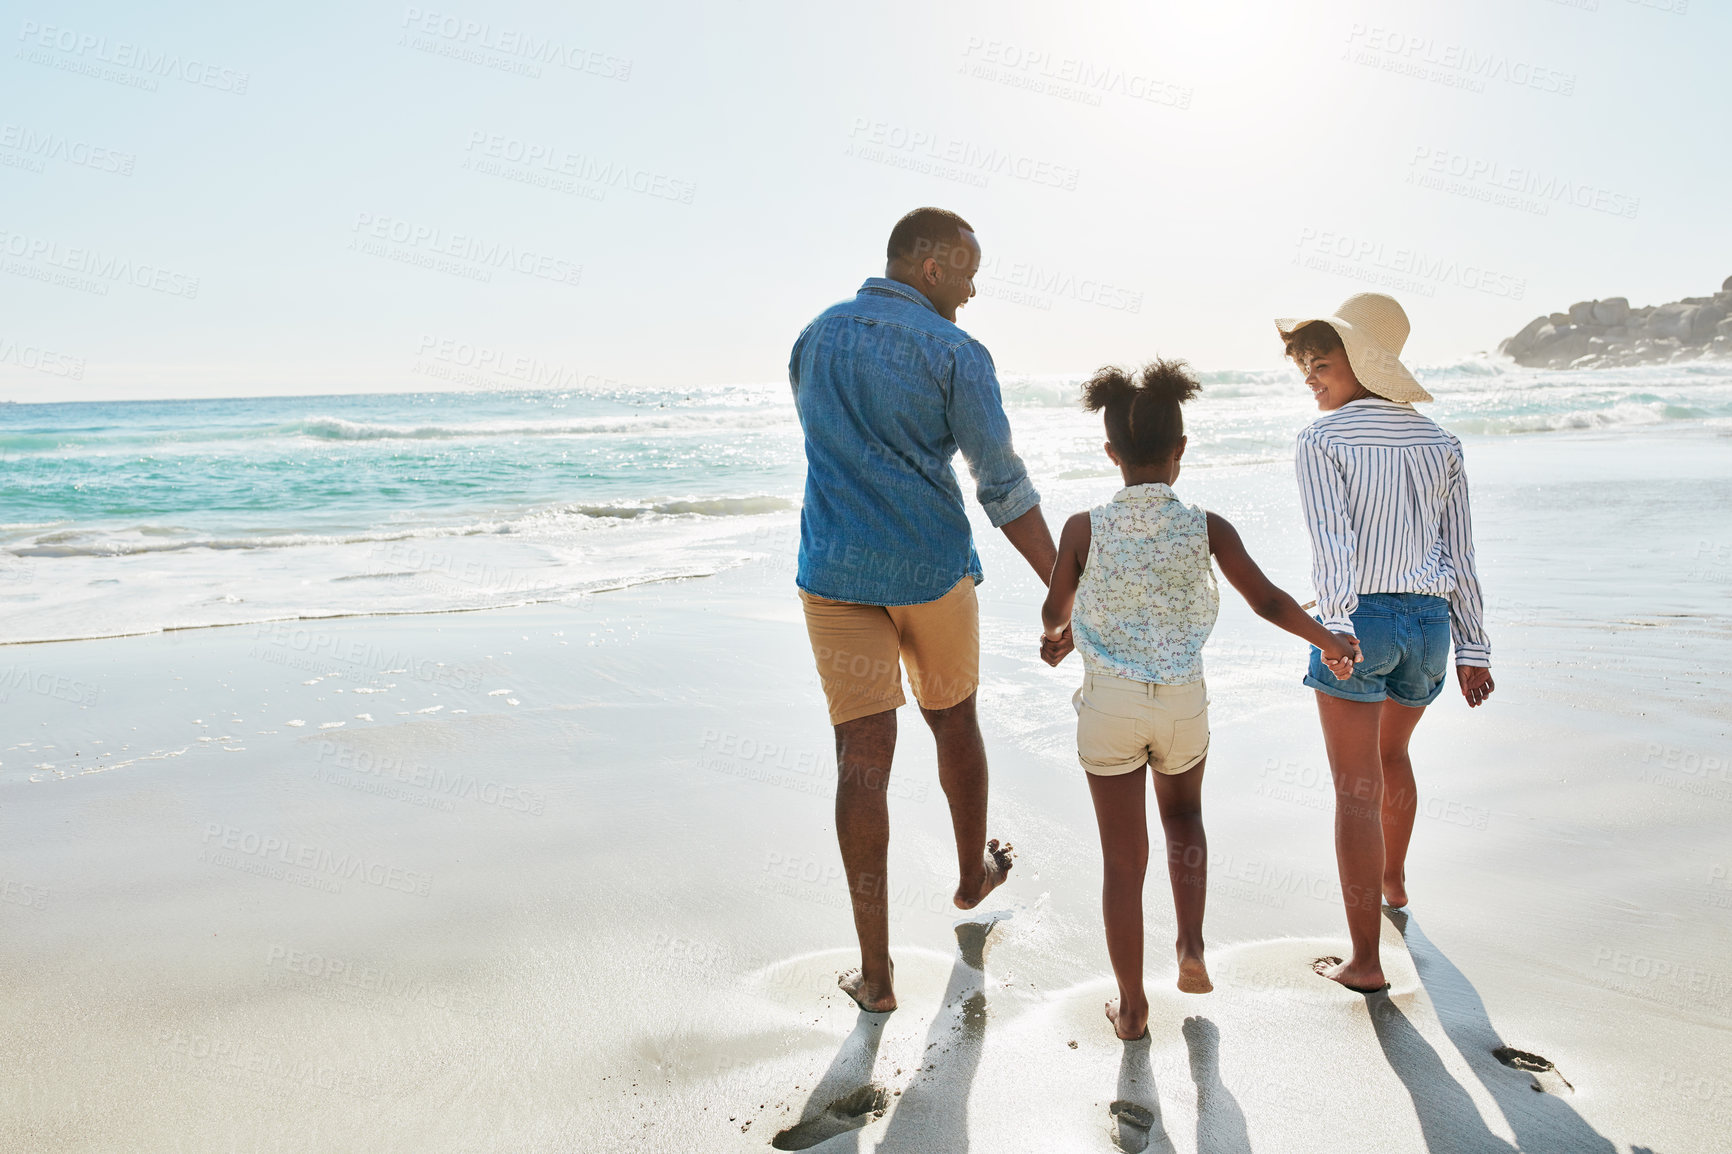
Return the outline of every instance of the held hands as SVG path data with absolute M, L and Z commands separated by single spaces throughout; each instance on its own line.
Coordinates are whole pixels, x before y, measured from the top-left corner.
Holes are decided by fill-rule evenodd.
M 1362 661 L 1363 657 L 1359 644 L 1355 636 L 1348 634 L 1331 632 L 1330 636 L 1334 639 L 1332 644 L 1320 646 L 1324 665 L 1337 680 L 1346 680 L 1352 676 L 1352 666 Z
M 1470 708 L 1479 706 L 1493 693 L 1495 686 L 1488 668 L 1463 665 L 1456 665 L 1459 687 Z
M 1040 643 L 1040 656 L 1048 664 L 1055 667 L 1075 648 L 1069 625 L 1066 625 L 1056 638 L 1046 634 L 1042 635 Z

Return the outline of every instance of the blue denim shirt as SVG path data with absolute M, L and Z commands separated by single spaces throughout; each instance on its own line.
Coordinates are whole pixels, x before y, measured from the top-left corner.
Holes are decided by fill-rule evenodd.
M 973 475 L 977 496 L 993 526 L 1001 526 L 1038 505 L 1039 497 L 1014 449 L 991 357 L 980 343 L 940 315 L 916 288 L 876 276 L 866 281 L 855 298 L 832 306 L 805 328 L 793 347 L 789 370 L 796 408 L 805 434 L 807 469 L 796 584 L 810 594 L 834 600 L 879 605 L 908 605 L 936 600 L 966 576 L 984 580 L 952 460 L 959 448 Z

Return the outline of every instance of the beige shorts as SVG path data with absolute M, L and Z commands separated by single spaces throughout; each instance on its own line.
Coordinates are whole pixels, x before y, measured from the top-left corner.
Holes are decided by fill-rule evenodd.
M 833 726 L 904 705 L 900 665 L 906 663 L 911 690 L 921 707 L 934 710 L 954 707 L 976 691 L 979 679 L 979 621 L 974 579 L 966 576 L 943 596 L 933 601 L 907 606 L 881 606 L 834 601 L 800 591 L 808 632 Z
M 1162 774 L 1180 774 L 1194 767 L 1206 756 L 1209 744 L 1206 686 L 1204 680 L 1182 685 L 1155 684 L 1088 672 L 1083 685 L 1072 698 L 1078 715 L 1077 743 L 1080 765 L 1091 774 L 1107 776 L 1132 772 L 1147 764 Z

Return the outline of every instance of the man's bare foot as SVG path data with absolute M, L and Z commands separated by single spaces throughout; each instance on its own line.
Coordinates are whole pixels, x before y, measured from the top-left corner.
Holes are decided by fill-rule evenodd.
M 1312 966 L 1315 972 L 1338 983 L 1355 992 L 1369 994 L 1388 988 L 1389 984 L 1385 978 L 1379 962 L 1356 965 L 1352 962 L 1345 962 L 1336 956 L 1317 958 Z
M 1116 1036 L 1122 1041 L 1137 1041 L 1147 1036 L 1147 1024 L 1149 1013 L 1146 1001 L 1141 1005 L 1140 1010 L 1133 1012 L 1121 1008 L 1119 1000 L 1105 1002 L 1105 1015 L 1114 1027 Z
M 897 1004 L 890 982 L 879 984 L 868 984 L 862 971 L 853 968 L 838 977 L 838 986 L 855 1001 L 862 1011 L 874 1013 L 887 1013 L 897 1009 Z
M 1014 859 L 1013 847 L 1007 843 L 1001 847 L 996 839 L 992 839 L 987 844 L 983 859 L 983 874 L 977 884 L 966 879 L 957 887 L 953 902 L 959 909 L 968 910 L 974 908 L 992 891 L 1006 880 Z
M 1179 970 L 1177 986 L 1181 992 L 1199 994 L 1211 992 L 1213 987 L 1202 956 L 1180 956 L 1179 961 Z
M 1392 908 L 1402 908 L 1407 904 L 1408 896 L 1405 887 L 1404 871 L 1403 875 L 1393 880 L 1386 877 L 1382 884 L 1382 892 L 1385 904 Z

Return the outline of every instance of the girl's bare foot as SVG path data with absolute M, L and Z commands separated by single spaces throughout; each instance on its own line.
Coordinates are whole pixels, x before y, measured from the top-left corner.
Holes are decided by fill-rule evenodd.
M 890 982 L 868 984 L 861 969 L 853 969 L 839 975 L 838 986 L 852 998 L 863 1011 L 874 1013 L 887 1013 L 896 1009 L 897 1005 Z
M 1181 992 L 1199 994 L 1212 992 L 1213 986 L 1202 957 L 1181 955 L 1179 959 L 1179 970 L 1177 986 Z
M 1407 904 L 1408 896 L 1405 887 L 1404 870 L 1402 875 L 1392 880 L 1387 877 L 1382 882 L 1382 892 L 1385 904 L 1392 908 L 1402 908 Z
M 1121 1007 L 1121 999 L 1105 1003 L 1105 1015 L 1114 1027 L 1116 1036 L 1122 1041 L 1137 1041 L 1147 1036 L 1148 1007 L 1145 1000 L 1134 1012 Z
M 953 900 L 958 909 L 968 910 L 974 908 L 992 891 L 1006 880 L 1014 860 L 1013 846 L 1006 844 L 1001 847 L 996 838 L 988 841 L 983 859 L 983 874 L 977 883 L 966 878 L 959 884 Z
M 1336 956 L 1317 958 L 1312 966 L 1315 972 L 1358 993 L 1374 993 L 1388 988 L 1389 984 L 1385 978 L 1379 961 L 1374 961 L 1369 964 L 1344 961 Z

